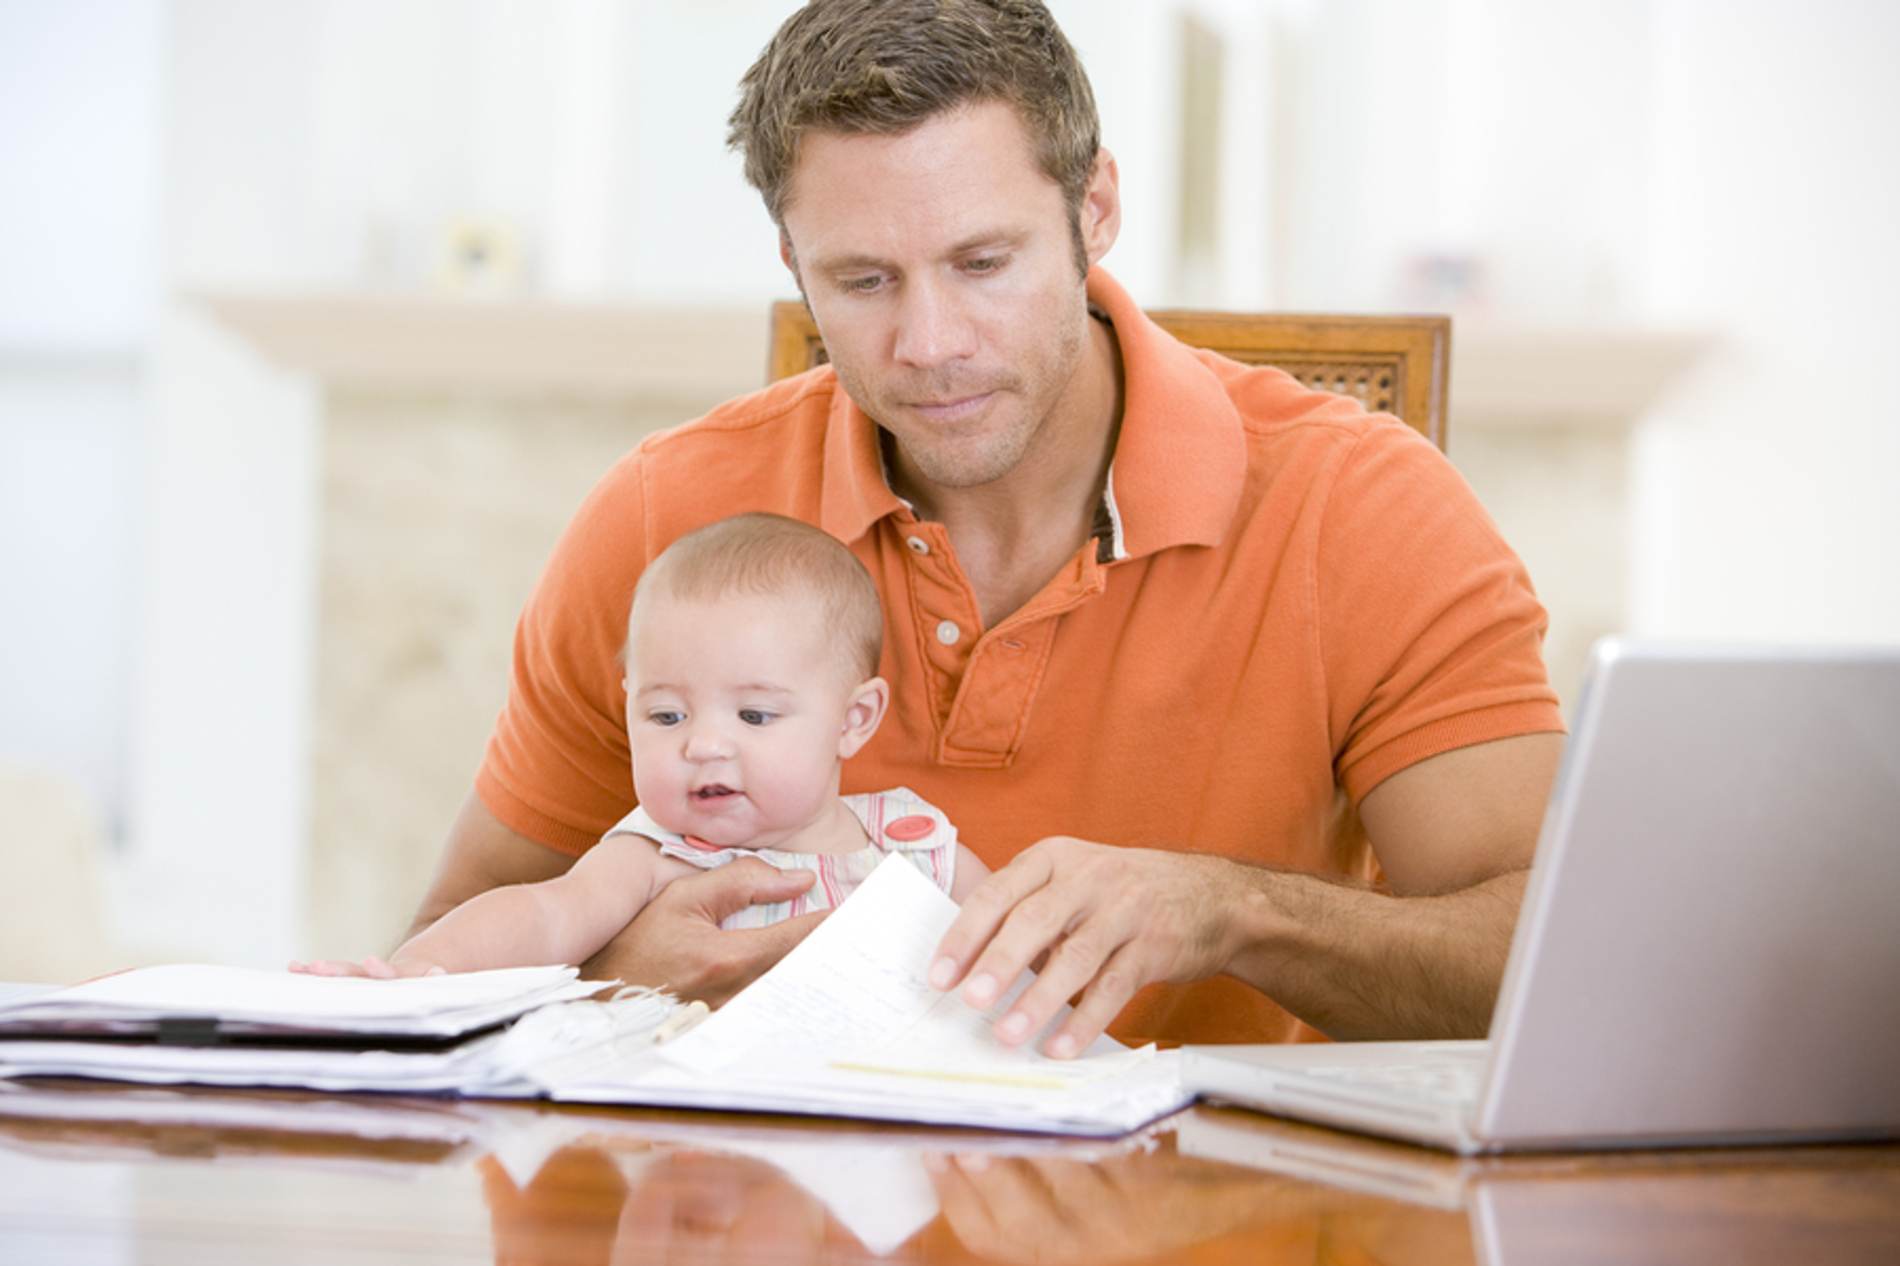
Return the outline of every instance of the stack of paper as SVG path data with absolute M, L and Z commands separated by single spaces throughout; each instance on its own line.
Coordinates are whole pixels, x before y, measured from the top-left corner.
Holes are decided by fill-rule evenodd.
M 573 1010 L 556 1005 L 599 992 L 601 983 L 579 981 L 572 967 L 529 968 L 388 981 L 314 976 L 213 966 L 182 965 L 139 969 L 0 1006 L 0 1076 L 67 1075 L 164 1083 L 481 1093 L 532 1092 L 521 1070 L 610 1037 L 615 1027 L 648 1030 L 666 1013 L 666 1003 L 650 997 L 624 1005 Z M 535 1022 L 501 1027 L 532 1013 Z
M 1039 1039 L 1011 1049 L 996 1041 L 991 1026 L 1032 977 L 1027 974 L 985 1014 L 929 987 L 924 974 L 957 907 L 907 862 L 892 858 L 780 963 L 716 1013 L 673 1039 L 667 1030 L 692 1014 L 664 995 L 634 990 L 606 1002 L 578 1000 L 603 986 L 577 981 L 572 968 L 535 968 L 389 981 L 195 967 L 146 969 L 0 1006 L 0 1076 L 65 1075 L 165 1083 L 416 1092 L 839 1116 L 1097 1136 L 1122 1135 L 1187 1104 L 1173 1053 L 1126 1049 L 1104 1038 L 1081 1059 L 1054 1062 L 1035 1052 Z

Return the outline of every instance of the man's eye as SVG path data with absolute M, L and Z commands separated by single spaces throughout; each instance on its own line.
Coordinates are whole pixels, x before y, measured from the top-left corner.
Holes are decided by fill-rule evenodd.
M 753 726 L 761 726 L 767 724 L 772 718 L 772 714 L 761 710 L 753 709 L 742 709 L 738 715 L 745 724 Z
M 838 283 L 840 289 L 849 294 L 873 294 L 882 286 L 883 278 L 878 275 L 865 276 L 840 279 Z

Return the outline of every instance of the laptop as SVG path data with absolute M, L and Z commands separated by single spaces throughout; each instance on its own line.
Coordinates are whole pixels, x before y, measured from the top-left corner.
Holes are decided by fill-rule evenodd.
M 1593 648 L 1562 767 L 1550 801 L 1487 1041 L 1185 1047 L 1181 1075 L 1202 1095 L 1294 1118 L 1449 1149 L 1462 1155 L 1528 1150 L 1774 1143 L 1900 1136 L 1900 649 L 1718 647 L 1606 639 Z

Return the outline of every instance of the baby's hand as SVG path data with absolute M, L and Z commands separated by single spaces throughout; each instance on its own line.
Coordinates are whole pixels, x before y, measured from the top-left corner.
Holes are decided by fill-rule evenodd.
M 397 964 L 370 955 L 360 963 L 331 960 L 318 960 L 307 963 L 291 962 L 288 969 L 295 973 L 334 977 L 353 976 L 380 979 L 444 975 L 447 971 L 443 966 L 407 958 Z

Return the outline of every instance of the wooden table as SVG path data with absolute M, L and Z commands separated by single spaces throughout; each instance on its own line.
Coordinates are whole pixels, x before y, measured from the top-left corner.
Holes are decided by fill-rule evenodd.
M 1103 1143 L 728 1116 L 333 1096 L 172 1091 L 64 1083 L 0 1084 L 0 1263 L 266 1263 L 389 1263 L 906 1262 L 1464 1263 L 1583 1262 L 1900 1262 L 1900 1145 L 1549 1156 L 1471 1162 L 1203 1105 L 1132 1139 Z

